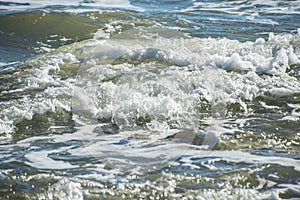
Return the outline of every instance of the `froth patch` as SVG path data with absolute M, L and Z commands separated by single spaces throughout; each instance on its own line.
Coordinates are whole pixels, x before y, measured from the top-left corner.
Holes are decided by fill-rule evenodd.
M 147 124 L 155 120 L 172 128 L 181 128 L 193 126 L 199 122 L 199 116 L 226 116 L 226 106 L 232 104 L 239 104 L 243 112 L 248 112 L 248 102 L 260 96 L 269 96 L 292 95 L 299 92 L 299 82 L 289 72 L 299 65 L 300 52 L 297 46 L 299 42 L 299 34 L 286 34 L 278 35 L 270 34 L 269 41 L 259 38 L 254 42 L 239 42 L 235 40 L 206 38 L 188 38 L 179 33 L 157 28 L 149 29 L 138 29 L 127 32 L 110 39 L 84 41 L 64 47 L 26 62 L 23 71 L 16 70 L 23 78 L 22 87 L 7 91 L 2 91 L 1 95 L 11 96 L 18 94 L 25 97 L 6 102 L 1 102 L 2 127 L 0 131 L 7 134 L 14 132 L 15 125 L 23 119 L 30 119 L 36 114 L 43 114 L 50 110 L 56 112 L 57 108 L 62 108 L 69 112 L 93 119 L 96 123 L 103 122 L 116 124 L 120 127 L 140 127 L 147 128 Z M 215 105 L 224 105 L 225 109 L 215 115 L 211 113 Z M 73 102 L 73 108 L 69 105 L 71 98 Z M 75 94 L 71 97 L 73 88 Z M 31 93 L 38 94 L 29 97 Z

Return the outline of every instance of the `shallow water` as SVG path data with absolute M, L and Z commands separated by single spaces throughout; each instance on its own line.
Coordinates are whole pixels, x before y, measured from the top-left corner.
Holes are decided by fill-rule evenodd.
M 0 2 L 0 164 L 0 199 L 296 199 L 300 197 L 299 177 L 300 93 L 300 1 L 177 1 L 115 0 L 108 3 L 104 1 L 49 1 L 28 1 Z

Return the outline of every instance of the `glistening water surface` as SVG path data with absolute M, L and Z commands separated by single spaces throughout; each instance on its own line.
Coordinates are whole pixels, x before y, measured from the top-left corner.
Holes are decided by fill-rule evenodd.
M 204 199 L 295 199 L 300 198 L 300 39 L 300 1 L 258 0 L 227 1 L 171 0 L 53 1 L 48 2 L 35 0 L 27 1 L 18 0 L 0 2 L 0 199 Z

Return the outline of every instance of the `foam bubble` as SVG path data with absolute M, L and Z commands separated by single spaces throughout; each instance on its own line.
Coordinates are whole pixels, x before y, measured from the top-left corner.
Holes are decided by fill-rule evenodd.
M 53 200 L 57 199 L 76 200 L 82 200 L 84 199 L 84 195 L 82 187 L 80 183 L 76 182 L 74 182 L 66 178 L 63 179 L 54 184 L 49 187 L 47 192 L 38 196 L 42 199 L 44 199 L 44 198 Z

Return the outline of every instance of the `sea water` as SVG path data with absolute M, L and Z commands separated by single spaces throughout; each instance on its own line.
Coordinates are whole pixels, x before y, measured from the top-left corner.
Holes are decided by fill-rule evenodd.
M 0 2 L 0 193 L 1 199 L 296 199 L 300 197 L 300 169 L 299 154 L 300 146 L 300 1 L 259 0 L 229 1 L 172 0 L 54 1 L 27 1 L 18 0 Z

